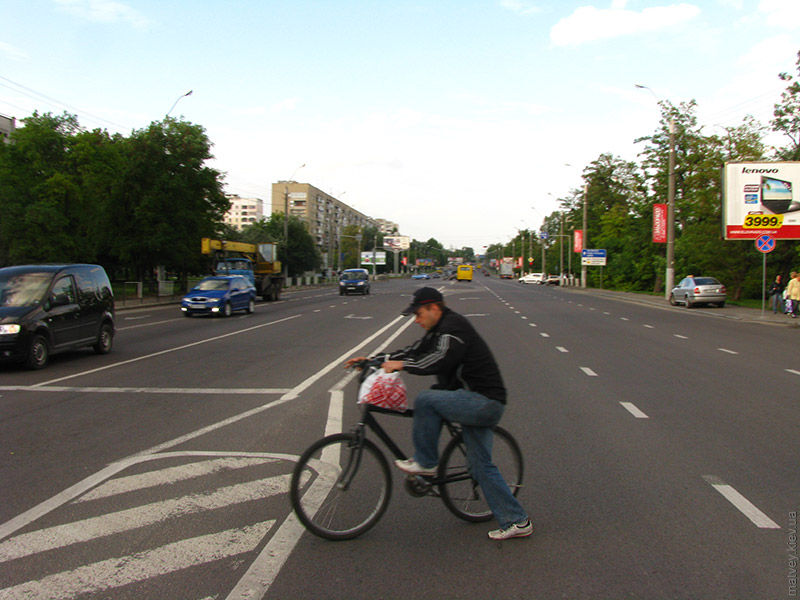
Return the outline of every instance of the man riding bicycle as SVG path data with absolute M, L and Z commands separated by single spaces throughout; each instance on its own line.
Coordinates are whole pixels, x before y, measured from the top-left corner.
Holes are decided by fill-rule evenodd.
M 411 347 L 391 353 L 382 366 L 385 372 L 404 371 L 416 375 L 437 375 L 437 383 L 417 396 L 414 404 L 413 427 L 413 441 L 415 452 L 413 458 L 395 461 L 396 467 L 410 475 L 432 476 L 436 474 L 438 459 L 438 441 L 443 419 L 461 424 L 472 476 L 477 480 L 500 528 L 489 532 L 489 538 L 498 540 L 529 536 L 533 531 L 533 526 L 527 514 L 512 493 L 491 457 L 493 433 L 491 428 L 499 422 L 505 407 L 506 392 L 498 366 L 488 346 L 466 318 L 445 306 L 441 292 L 429 286 L 415 291 L 412 302 L 402 313 L 415 315 L 415 320 L 427 333 Z M 346 366 L 351 366 L 365 357 L 349 359 Z

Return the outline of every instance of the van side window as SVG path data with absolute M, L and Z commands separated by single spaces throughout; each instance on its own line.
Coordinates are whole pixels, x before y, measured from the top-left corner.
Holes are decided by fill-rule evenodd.
M 53 286 L 52 291 L 52 295 L 56 297 L 60 296 L 65 297 L 69 304 L 76 303 L 76 296 L 73 281 L 71 276 L 63 277 L 57 280 Z

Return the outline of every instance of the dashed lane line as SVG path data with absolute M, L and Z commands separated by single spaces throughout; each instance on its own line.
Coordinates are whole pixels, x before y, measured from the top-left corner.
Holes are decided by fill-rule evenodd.
M 780 526 L 771 519 L 754 505 L 734 488 L 717 477 L 712 475 L 706 475 L 702 477 L 708 483 L 754 524 L 758 527 L 764 529 L 780 529 Z
M 642 411 L 631 402 L 620 402 L 621 405 L 636 418 L 641 419 L 648 419 L 649 417 Z

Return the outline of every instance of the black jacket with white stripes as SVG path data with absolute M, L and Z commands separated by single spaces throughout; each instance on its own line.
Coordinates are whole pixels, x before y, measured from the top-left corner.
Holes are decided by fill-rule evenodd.
M 465 388 L 505 404 L 506 400 L 506 390 L 497 364 L 488 346 L 466 318 L 444 306 L 442 316 L 437 324 L 413 345 L 391 354 L 391 359 L 404 361 L 404 370 L 414 375 L 437 375 L 437 383 L 431 388 L 436 389 L 454 390 Z

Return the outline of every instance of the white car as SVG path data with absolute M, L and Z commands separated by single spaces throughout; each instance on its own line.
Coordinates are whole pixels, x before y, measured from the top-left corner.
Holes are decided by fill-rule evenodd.
M 546 276 L 541 273 L 529 273 L 519 278 L 518 281 L 523 284 L 540 284 L 546 281 Z

